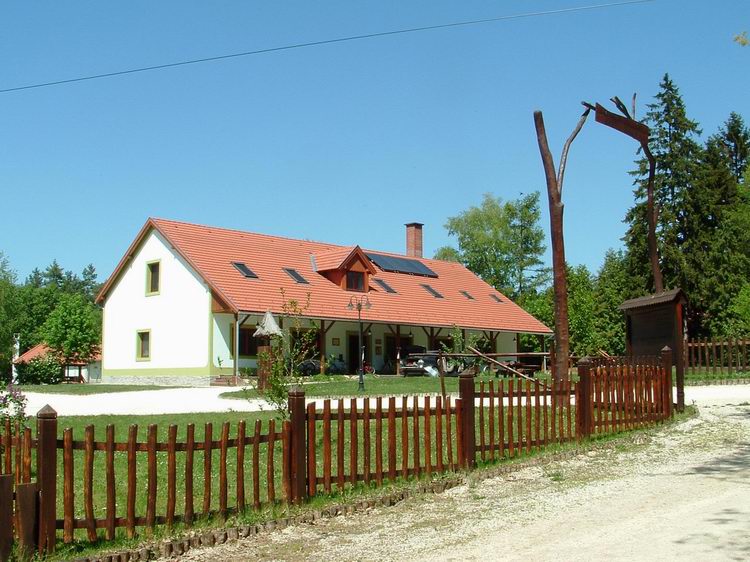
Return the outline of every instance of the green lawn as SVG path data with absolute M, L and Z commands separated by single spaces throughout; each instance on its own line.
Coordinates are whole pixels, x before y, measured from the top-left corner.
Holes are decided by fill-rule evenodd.
M 423 394 L 441 394 L 440 379 L 435 377 L 419 376 L 406 377 L 390 375 L 365 375 L 365 396 L 375 396 Z M 341 376 L 316 376 L 304 381 L 304 390 L 307 397 L 326 397 L 359 396 L 357 377 Z M 220 395 L 224 398 L 238 399 L 259 398 L 260 394 L 253 388 L 249 388 L 227 392 Z M 458 393 L 458 377 L 446 377 L 445 381 L 447 393 Z M 495 381 L 496 386 L 500 380 L 491 375 L 476 376 L 476 381 L 481 382 Z
M 47 385 L 20 385 L 16 387 L 24 392 L 29 392 L 51 394 L 82 395 L 87 395 L 113 393 L 152 390 L 161 390 L 179 388 L 173 387 L 149 385 L 130 385 L 100 384 L 92 383 L 90 384 L 69 384 Z
M 692 369 L 687 368 L 685 372 L 685 381 L 689 383 L 704 381 L 708 382 L 722 380 L 746 379 L 750 379 L 750 372 L 746 371 L 742 371 L 738 372 L 729 370 L 725 368 L 723 373 L 718 367 L 715 373 L 712 369 L 697 370 L 693 374 Z

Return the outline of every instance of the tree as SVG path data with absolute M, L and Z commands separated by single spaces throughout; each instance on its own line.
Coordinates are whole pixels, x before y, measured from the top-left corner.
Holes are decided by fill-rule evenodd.
M 71 362 L 75 360 L 87 362 L 94 356 L 100 346 L 101 336 L 101 317 L 98 309 L 92 305 L 81 295 L 63 295 L 55 309 L 49 316 L 44 324 L 42 331 L 44 339 L 52 351 L 65 363 Z
M 436 256 L 450 261 L 455 258 L 488 283 L 512 298 L 518 298 L 523 292 L 532 290 L 544 283 L 546 270 L 540 267 L 543 262 L 541 258 L 545 250 L 543 231 L 540 226 L 539 192 L 505 202 L 486 193 L 480 206 L 473 206 L 448 220 L 445 226 L 451 235 L 458 238 L 458 250 L 447 247 L 440 248 Z
M 685 240 L 686 216 L 685 199 L 692 186 L 701 152 L 701 148 L 694 138 L 701 133 L 697 123 L 688 118 L 685 106 L 678 89 L 669 76 L 665 75 L 654 103 L 648 105 L 645 123 L 651 127 L 650 147 L 656 162 L 656 170 L 654 178 L 654 198 L 658 213 L 656 229 L 661 256 L 661 267 L 665 287 L 682 286 L 685 254 L 682 247 Z M 636 162 L 638 167 L 633 173 L 636 187 L 635 192 L 636 203 L 626 215 L 626 221 L 629 225 L 625 238 L 629 273 L 636 278 L 643 292 L 652 292 L 654 285 L 654 278 L 649 266 L 646 200 L 648 168 L 648 160 L 644 157 Z
M 9 379 L 13 354 L 13 335 L 15 331 L 15 319 L 18 315 L 19 309 L 18 295 L 15 283 L 16 276 L 4 254 L 0 251 L 0 381 Z
M 622 302 L 637 295 L 639 291 L 633 286 L 627 271 L 625 255 L 623 251 L 609 250 L 595 280 L 595 295 L 594 328 L 598 348 L 602 349 L 612 355 L 625 355 L 625 320 L 623 312 L 619 308 Z
M 741 183 L 750 158 L 750 132 L 744 122 L 743 118 L 735 112 L 731 112 L 730 116 L 721 129 L 715 139 L 722 144 L 727 153 L 730 163 L 731 170 L 737 183 Z
M 553 374 L 557 383 L 567 377 L 569 350 L 569 324 L 565 253 L 564 244 L 562 189 L 568 154 L 571 145 L 581 130 L 591 109 L 586 108 L 563 147 L 558 170 L 556 170 L 548 142 L 542 111 L 534 111 L 534 120 L 538 144 L 545 174 L 550 214 L 550 226 L 553 260 L 553 282 L 555 313 L 555 358 Z
M 723 335 L 733 337 L 746 338 L 750 333 L 750 283 L 745 283 L 732 300 L 723 320 L 721 331 Z
M 448 246 L 444 246 L 437 249 L 433 257 L 433 259 L 444 261 L 453 262 L 461 262 L 461 256 L 458 250 L 452 247 Z
M 568 292 L 571 353 L 579 357 L 596 354 L 601 345 L 597 336 L 595 324 L 596 314 L 595 279 L 585 264 L 573 267 L 568 266 L 567 278 L 568 282 Z

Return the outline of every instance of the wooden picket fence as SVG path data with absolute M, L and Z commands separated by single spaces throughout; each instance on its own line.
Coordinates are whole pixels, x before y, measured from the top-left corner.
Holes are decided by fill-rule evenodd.
M 476 382 L 472 373 L 459 377 L 459 397 L 404 396 L 387 398 L 326 400 L 308 404 L 300 388 L 289 393 L 290 419 L 277 427 L 273 420 L 264 428 L 259 420 L 249 431 L 244 421 L 222 424 L 215 435 L 212 424 L 206 424 L 200 439 L 193 424 L 187 425 L 184 439 L 177 440 L 178 427 L 170 424 L 164 441 L 159 441 L 157 425 L 148 426 L 144 440 L 138 440 L 138 425 L 129 426 L 126 440 L 115 440 L 116 427 L 106 426 L 103 440 L 96 441 L 94 426 L 85 427 L 84 440 L 74 440 L 72 429 L 63 429 L 58 438 L 56 413 L 47 407 L 38 414 L 35 436 L 30 428 L 3 427 L 0 487 L 0 561 L 6 544 L 15 539 L 24 548 L 53 553 L 56 542 L 114 540 L 120 527 L 126 537 L 151 534 L 157 525 L 191 524 L 199 518 L 226 515 L 281 503 L 300 503 L 311 497 L 335 493 L 357 485 L 380 486 L 385 482 L 472 468 L 479 462 L 490 462 L 529 453 L 553 444 L 660 423 L 672 415 L 671 386 L 671 351 L 660 357 L 578 363 L 578 381 L 551 385 L 529 380 Z M 39 500 L 19 503 L 21 496 L 34 498 Z M 16 523 L 2 528 L 5 519 Z
M 718 339 L 689 339 L 685 347 L 685 360 L 686 368 L 691 375 L 711 372 L 712 376 L 740 372 L 749 372 L 748 349 L 750 339 L 743 338 L 739 339 L 730 338 L 717 340 Z

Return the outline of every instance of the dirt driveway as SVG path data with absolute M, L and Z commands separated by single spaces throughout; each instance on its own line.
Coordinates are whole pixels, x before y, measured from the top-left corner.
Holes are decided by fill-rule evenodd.
M 285 529 L 280 532 L 211 549 L 191 551 L 183 560 L 453 560 L 748 560 L 750 556 L 750 386 L 734 390 L 735 399 L 706 401 L 699 416 L 665 431 L 651 431 L 632 442 L 587 453 L 572 460 L 556 462 L 481 481 L 471 482 L 442 494 L 409 499 L 396 506 Z

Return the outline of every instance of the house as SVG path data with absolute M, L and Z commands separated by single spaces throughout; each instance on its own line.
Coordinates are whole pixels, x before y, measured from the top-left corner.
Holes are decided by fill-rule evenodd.
M 352 372 L 356 371 L 359 327 L 356 310 L 348 306 L 352 298 L 366 295 L 372 307 L 362 310 L 366 360 L 378 371 L 393 363 L 400 348 L 408 344 L 437 349 L 454 326 L 481 335 L 491 350 L 515 352 L 518 333 L 548 335 L 551 330 L 460 264 L 422 258 L 422 224 L 406 224 L 407 255 L 267 235 L 152 218 L 146 222 L 97 296 L 103 308 L 103 382 L 207 385 L 220 376 L 232 376 L 239 368 L 256 366 L 258 340 L 253 337 L 256 325 L 268 310 L 279 319 L 285 300 L 310 301 L 304 314 L 319 327 L 318 352 L 323 357 L 335 356 L 347 362 Z M 239 362 L 233 360 L 238 349 Z
M 62 365 L 64 380 L 67 382 L 85 382 L 98 381 L 101 376 L 101 356 L 97 353 L 88 362 L 80 361 L 72 361 Z M 39 343 L 26 351 L 13 360 L 14 366 L 27 364 L 35 359 L 44 357 L 51 352 L 50 348 L 44 343 Z

